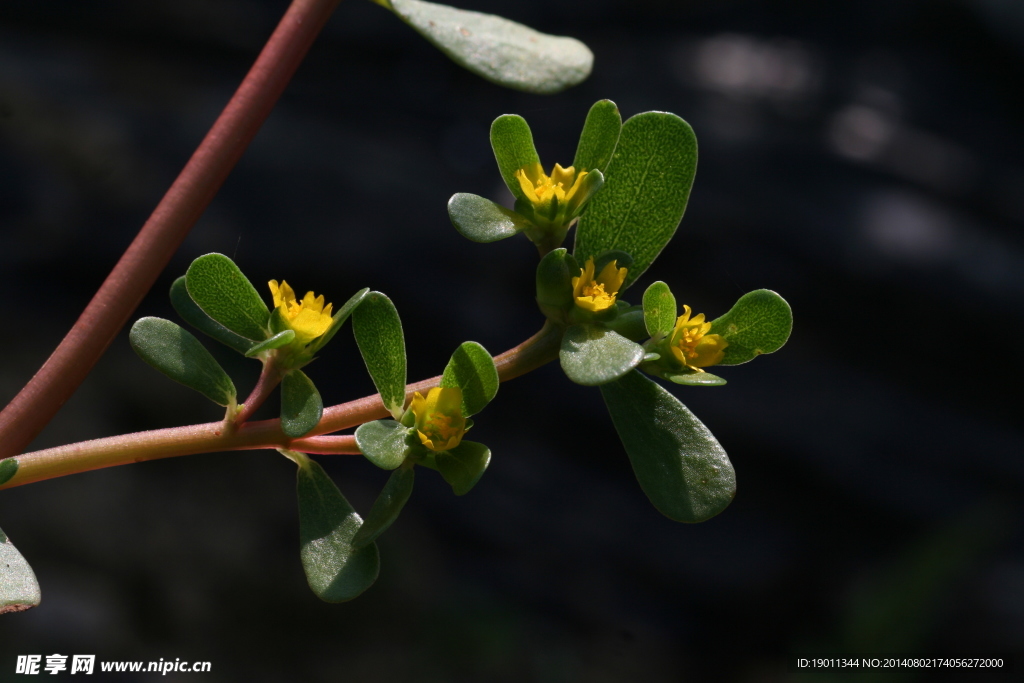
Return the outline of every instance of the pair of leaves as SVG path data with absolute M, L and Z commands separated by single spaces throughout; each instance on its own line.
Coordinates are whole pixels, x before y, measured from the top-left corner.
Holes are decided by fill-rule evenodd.
M 500 17 L 418 0 L 374 0 L 389 9 L 459 65 L 498 85 L 539 94 L 557 93 L 582 81 L 590 74 L 594 55 L 583 43 L 571 38 L 547 35 L 512 21 Z
M 460 234 L 475 242 L 489 243 L 510 237 L 530 227 L 532 222 L 518 213 L 477 195 L 459 192 L 451 198 L 448 205 L 450 219 Z M 502 115 L 492 123 L 490 135 L 492 146 L 501 175 L 516 200 L 527 201 L 515 173 L 523 168 L 541 164 L 534 143 L 532 133 L 525 119 L 516 115 Z M 582 131 L 573 165 L 577 171 L 585 170 L 600 176 L 610 161 L 619 138 L 621 119 L 617 106 L 609 100 L 601 100 L 591 107 Z

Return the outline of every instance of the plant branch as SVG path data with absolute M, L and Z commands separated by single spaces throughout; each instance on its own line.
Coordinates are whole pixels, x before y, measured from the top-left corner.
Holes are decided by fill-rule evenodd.
M 32 441 L 76 390 L 131 315 L 217 191 L 263 123 L 321 29 L 340 0 L 294 0 L 240 86 L 198 148 L 68 334 L 38 372 L 0 414 L 0 458 L 19 453 Z
M 4 489 L 77 473 L 123 464 L 208 452 L 271 448 L 281 448 L 318 453 L 359 453 L 352 435 L 320 436 L 324 434 L 390 416 L 378 394 L 325 409 L 323 418 L 310 434 L 299 439 L 291 439 L 282 432 L 279 419 L 248 422 L 226 433 L 223 421 L 135 433 L 66 445 L 16 456 L 19 467 L 14 476 L 0 488 Z M 556 359 L 562 331 L 548 322 L 539 332 L 519 345 L 494 358 L 500 381 L 506 381 L 522 375 Z M 407 386 L 407 399 L 415 391 L 423 392 L 439 384 L 442 379 L 438 376 Z

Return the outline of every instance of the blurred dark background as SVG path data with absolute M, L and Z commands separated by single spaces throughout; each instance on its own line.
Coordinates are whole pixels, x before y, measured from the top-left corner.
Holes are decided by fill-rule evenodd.
M 702 154 L 689 208 L 675 239 L 630 295 L 662 278 L 695 310 L 716 318 L 749 289 L 774 288 L 792 304 L 796 323 L 791 341 L 775 355 L 724 371 L 727 388 L 672 388 L 721 440 L 738 470 L 739 495 L 723 515 L 697 526 L 675 524 L 654 511 L 637 485 L 596 390 L 571 385 L 554 365 L 506 384 L 473 431 L 495 453 L 489 472 L 464 499 L 426 470 L 400 521 L 381 539 L 382 571 L 377 585 L 351 604 L 323 605 L 308 591 L 299 562 L 293 464 L 271 451 L 203 455 L 98 471 L 2 492 L 0 524 L 34 566 L 44 591 L 41 608 L 0 619 L 0 680 L 13 679 L 16 654 L 96 654 L 100 660 L 209 659 L 209 681 L 930 681 L 1013 680 L 1024 668 L 1022 360 L 1012 343 L 1024 326 L 1024 4 L 1012 0 L 704 1 L 694 0 L 466 0 L 461 7 L 492 12 L 586 42 L 597 56 L 591 79 L 560 96 L 535 96 L 500 89 L 460 69 L 384 10 L 367 2 L 343 2 L 251 148 L 137 313 L 175 318 L 165 292 L 195 256 L 215 250 L 232 256 L 258 286 L 274 277 L 341 303 L 363 285 L 386 291 L 400 308 L 409 344 L 410 380 L 437 374 L 458 342 L 472 338 L 497 354 L 533 333 L 543 321 L 532 300 L 535 250 L 524 238 L 480 246 L 462 239 L 449 224 L 444 204 L 455 191 L 505 198 L 488 142 L 488 124 L 501 113 L 520 113 L 531 123 L 544 165 L 570 162 L 589 104 L 610 97 L 627 117 L 649 109 L 677 112 L 696 129 Z M 0 8 L 0 262 L 7 290 L 0 400 L 12 397 L 51 352 L 192 152 L 244 74 L 288 3 L 251 0 L 4 0 Z M 218 418 L 221 410 L 149 369 L 129 350 L 126 331 L 32 448 Z M 1015 674 L 915 672 L 804 678 L 787 670 L 787 657 L 799 652 L 1017 655 Z M 330 405 L 373 391 L 347 332 L 309 370 Z M 357 509 L 367 510 L 387 475 L 356 456 L 319 457 Z M 215 350 L 245 394 L 259 365 Z

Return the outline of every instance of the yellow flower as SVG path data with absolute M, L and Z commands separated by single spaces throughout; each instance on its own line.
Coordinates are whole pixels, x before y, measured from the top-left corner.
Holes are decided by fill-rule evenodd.
M 286 325 L 297 334 L 293 343 L 304 345 L 325 333 L 332 324 L 331 312 L 333 304 L 325 304 L 324 295 L 317 296 L 311 291 L 306 293 L 301 302 L 296 299 L 293 289 L 283 280 L 279 286 L 277 280 L 272 280 L 268 283 L 272 293 L 274 305 L 278 310 Z
M 458 446 L 466 431 L 466 420 L 461 411 L 462 391 L 459 387 L 445 388 L 431 388 L 425 399 L 419 392 L 415 393 L 410 407 L 415 417 L 415 427 L 421 443 L 429 449 L 436 452 L 446 451 Z
M 707 334 L 711 327 L 711 322 L 705 322 L 703 313 L 691 318 L 691 310 L 689 306 L 684 305 L 684 314 L 678 318 L 669 340 L 670 349 L 677 361 L 689 368 L 701 372 L 701 368 L 711 366 L 721 362 L 728 344 L 719 334 Z
M 551 176 L 544 175 L 542 166 L 536 165 L 518 170 L 515 175 L 526 198 L 546 217 L 553 219 L 554 208 L 558 205 L 572 204 L 572 200 L 580 191 L 583 180 L 587 175 L 587 171 L 576 172 L 573 166 L 563 169 L 558 163 L 554 167 Z
M 595 280 L 594 275 L 595 267 L 594 258 L 590 257 L 581 271 L 580 276 L 572 278 L 573 294 L 576 305 L 591 312 L 599 312 L 610 308 L 615 304 L 616 296 L 626 277 L 627 268 L 617 268 L 617 260 L 607 263 Z

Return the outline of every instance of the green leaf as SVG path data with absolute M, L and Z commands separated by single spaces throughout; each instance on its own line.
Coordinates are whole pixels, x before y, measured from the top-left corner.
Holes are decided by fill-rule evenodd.
M 300 557 L 310 587 L 319 598 L 330 603 L 344 602 L 355 598 L 374 583 L 379 573 L 379 557 L 376 545 L 371 543 L 359 548 L 354 547 L 353 540 L 362 525 L 362 520 L 319 464 L 302 455 L 297 480 L 300 532 Z
M 450 198 L 448 205 L 449 217 L 458 232 L 469 240 L 480 243 L 490 243 L 513 236 L 532 225 L 527 219 L 517 213 L 480 196 L 467 193 L 457 193 Z
M 762 354 L 772 353 L 782 347 L 788 339 L 792 329 L 792 312 L 790 306 L 783 298 L 773 291 L 762 289 L 750 292 L 741 297 L 729 312 L 712 322 L 710 333 L 721 335 L 728 343 L 721 365 L 735 365 L 747 362 Z
M 664 378 L 677 384 L 693 386 L 722 386 L 726 384 L 726 380 L 719 376 L 706 372 L 676 373 L 664 373 Z
M 367 295 L 353 314 L 353 332 L 365 364 L 385 406 L 396 420 L 401 417 L 405 401 L 406 373 L 406 354 L 404 337 L 401 322 L 396 308 L 389 298 L 380 292 L 374 291 Z
M 734 498 L 736 485 L 734 471 L 726 453 L 708 429 L 676 398 L 659 385 L 638 372 L 632 372 L 616 381 L 602 386 L 601 391 L 616 429 L 628 455 L 641 488 L 659 511 L 675 521 L 695 523 L 707 520 L 723 511 Z
M 496 395 L 500 382 L 497 370 L 491 356 L 483 346 L 475 342 L 465 342 L 456 349 L 444 371 L 440 385 L 442 388 L 459 387 L 462 391 L 462 413 L 465 418 L 480 412 Z
M 643 309 L 646 328 L 651 338 L 664 337 L 673 331 L 676 320 L 677 306 L 675 298 L 667 284 L 661 281 L 657 281 L 649 286 L 643 297 Z
M 573 291 L 572 278 L 580 275 L 580 269 L 574 258 L 569 254 L 565 248 L 559 248 L 551 251 L 542 258 L 538 265 L 536 275 L 536 283 L 537 301 L 545 315 L 556 317 L 562 317 L 566 309 L 573 305 Z
M 353 547 L 359 548 L 374 542 L 397 518 L 412 493 L 415 476 L 415 467 L 404 467 L 394 471 L 389 478 L 381 492 L 373 504 L 362 525 L 352 541 Z
M 30 565 L 12 543 L 5 533 L 0 528 L 0 614 L 23 611 L 39 605 L 41 598 L 40 586 Z
M 261 341 L 267 337 L 266 328 L 269 312 L 267 307 L 251 283 L 229 258 L 221 254 L 212 253 L 197 258 L 190 266 L 185 276 L 188 294 L 207 315 L 230 330 L 248 339 Z
M 628 273 L 623 290 L 635 281 L 650 265 L 675 233 L 686 207 L 696 168 L 697 156 L 696 139 L 688 123 L 672 113 L 646 112 L 628 119 L 623 126 L 613 158 L 605 172 L 605 186 L 591 201 L 578 226 L 574 254 L 579 261 L 612 249 L 620 249 L 632 255 L 634 262 Z
M 632 341 L 640 342 L 648 338 L 642 307 L 638 306 L 626 306 L 620 310 L 615 317 L 602 323 L 610 329 L 628 339 Z
M 323 404 L 319 393 L 312 381 L 300 370 L 292 370 L 283 376 L 281 390 L 281 428 L 286 435 L 292 438 L 298 438 L 310 432 L 320 421 L 323 411 Z
M 199 392 L 219 405 L 226 406 L 236 399 L 236 390 L 231 379 L 204 346 L 190 333 L 171 321 L 154 317 L 144 317 L 135 322 L 129 334 L 130 344 L 137 354 L 147 363 L 173 380 Z
M 515 89 L 538 94 L 553 94 L 577 84 L 588 76 L 592 67 L 593 55 L 586 45 L 572 38 L 547 35 L 512 21 L 500 17 L 417 0 L 385 0 L 395 14 L 461 66 L 493 83 Z
M 315 353 L 331 340 L 340 329 L 347 319 L 362 302 L 369 293 L 369 288 L 363 288 L 350 298 L 332 317 L 332 321 L 331 325 L 325 333 L 311 343 L 307 349 L 310 354 Z
M 211 318 L 192 300 L 187 291 L 185 275 L 175 280 L 170 290 L 170 299 L 173 307 L 183 320 L 202 332 L 240 353 L 245 354 L 254 345 L 254 341 L 236 334 Z
M 19 469 L 19 462 L 15 457 L 11 457 L 0 461 L 0 485 L 5 484 L 13 478 Z
M 489 465 L 491 454 L 489 449 L 483 444 L 463 440 L 459 445 L 448 451 L 437 453 L 435 457 L 436 467 L 443 477 L 452 487 L 455 495 L 463 495 L 473 488 Z
M 574 160 L 573 165 L 577 172 L 583 170 L 590 171 L 594 169 L 605 170 L 610 163 L 619 138 L 622 126 L 621 115 L 615 103 L 610 100 L 600 100 L 591 107 L 585 122 Z
M 399 467 L 408 456 L 408 445 L 407 440 L 412 431 L 395 420 L 378 420 L 365 423 L 359 426 L 355 433 L 356 444 L 367 459 L 380 468 L 387 470 L 393 470 Z
M 598 386 L 614 380 L 624 375 L 642 361 L 645 352 L 642 347 L 615 332 L 596 325 L 582 324 L 570 326 L 563 337 L 560 352 L 560 359 L 563 370 L 570 380 L 586 386 Z
M 516 172 L 525 167 L 540 166 L 540 160 L 535 148 L 531 131 L 525 119 L 517 115 L 501 115 L 491 124 L 490 135 L 491 143 L 500 172 L 508 188 L 516 199 L 527 201 L 519 181 L 515 176 Z
M 295 337 L 295 333 L 292 329 L 287 329 L 276 334 L 265 341 L 253 345 L 245 354 L 246 357 L 256 357 L 261 352 L 280 348 L 292 342 Z

